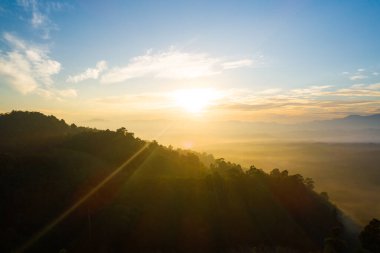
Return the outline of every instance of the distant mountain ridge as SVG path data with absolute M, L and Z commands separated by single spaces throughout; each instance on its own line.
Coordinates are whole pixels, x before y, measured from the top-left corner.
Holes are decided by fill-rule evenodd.
M 380 120 L 380 114 L 371 114 L 373 115 L 368 115 L 364 116 L 360 115 L 350 115 L 344 118 L 347 118 L 345 119 L 354 118 L 369 119 L 371 119 Z
M 329 120 L 325 120 L 310 122 L 309 125 L 314 125 L 328 127 L 354 128 L 380 128 L 380 114 L 375 114 L 371 115 L 367 115 L 365 116 L 357 115 L 350 115 L 343 118 L 333 119 Z

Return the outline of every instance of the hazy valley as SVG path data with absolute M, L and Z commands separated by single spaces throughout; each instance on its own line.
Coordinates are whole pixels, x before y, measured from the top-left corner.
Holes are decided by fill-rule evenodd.
M 248 0 L 0 0 L 0 253 L 121 253 L 380 253 L 380 1 L 350 0 L 340 1 Z

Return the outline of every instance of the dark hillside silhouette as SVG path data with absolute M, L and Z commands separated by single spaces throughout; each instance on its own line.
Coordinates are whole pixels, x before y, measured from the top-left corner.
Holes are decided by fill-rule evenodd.
M 65 219 L 27 249 L 31 252 L 59 252 L 60 248 L 71 252 L 140 252 L 149 251 L 172 252 L 215 252 L 256 247 L 267 248 L 282 247 L 297 250 L 301 252 L 322 250 L 325 238 L 334 226 L 343 226 L 340 220 L 341 211 L 328 201 L 327 193 L 317 194 L 313 189 L 314 183 L 311 179 L 276 169 L 269 174 L 253 166 L 245 170 L 239 165 L 218 158 L 208 167 L 203 161 L 206 156 L 162 146 L 154 141 L 117 175 Z M 63 120 L 37 113 L 25 112 L 12 112 L 0 116 L 0 196 L 1 252 L 15 251 L 46 225 L 62 213 L 147 143 L 136 137 L 125 128 L 121 128 L 116 131 L 104 131 L 67 125 Z
M 359 236 L 363 248 L 368 250 L 371 252 L 379 253 L 380 251 L 380 221 L 376 219 L 372 219 L 365 227 Z

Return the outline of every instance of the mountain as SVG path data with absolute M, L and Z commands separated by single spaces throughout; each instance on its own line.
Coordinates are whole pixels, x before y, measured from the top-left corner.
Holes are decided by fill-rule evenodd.
M 334 119 L 330 120 L 318 121 L 313 122 L 309 125 L 313 125 L 321 127 L 327 127 L 325 128 L 332 127 L 344 128 L 353 129 L 357 128 L 366 129 L 380 129 L 380 114 L 375 114 L 366 116 L 356 115 L 350 115 L 346 117 L 342 118 Z
M 206 150 L 210 147 L 218 146 L 222 143 L 250 142 L 255 143 L 302 142 L 349 143 L 380 143 L 380 114 L 374 114 L 376 115 L 362 116 L 353 115 L 342 118 L 289 124 L 270 122 L 238 121 L 211 121 L 191 120 L 178 122 L 172 121 L 128 121 L 129 128 L 148 139 L 154 138 L 158 133 L 165 129 L 165 135 L 160 136 L 160 142 L 167 145 L 180 146 L 186 146 L 186 143 L 192 142 L 194 148 Z
M 366 116 L 354 115 L 350 115 L 346 117 L 328 120 L 322 120 L 303 123 L 286 124 L 258 122 L 229 122 L 226 124 L 218 124 L 226 131 L 222 134 L 234 141 L 241 139 L 248 141 L 274 142 L 327 142 L 350 143 L 380 143 L 380 114 L 375 114 Z M 217 130 L 211 131 L 216 132 Z
M 297 126 L 297 131 L 293 131 L 295 139 L 307 140 L 311 141 L 334 142 L 369 143 L 380 143 L 380 114 L 375 114 L 373 115 L 364 116 L 356 115 L 352 115 L 342 118 L 328 120 L 316 121 L 311 122 Z
M 66 124 L 63 120 L 37 113 L 15 111 L 0 115 L 0 219 L 1 253 L 16 250 L 31 252 L 58 252 L 62 249 L 72 252 L 225 252 L 236 250 L 266 249 L 266 252 L 278 252 L 279 246 L 288 252 L 301 252 L 320 251 L 332 228 L 337 227 L 341 228 L 348 244 L 356 242 L 343 219 L 343 213 L 329 201 L 326 193 L 321 194 L 315 193 L 313 180 L 275 169 L 269 174 L 253 166 L 248 169 L 222 159 L 212 159 L 208 156 L 189 151 L 162 146 L 155 141 L 149 142 L 137 138 L 124 127 L 115 131 L 91 129 Z

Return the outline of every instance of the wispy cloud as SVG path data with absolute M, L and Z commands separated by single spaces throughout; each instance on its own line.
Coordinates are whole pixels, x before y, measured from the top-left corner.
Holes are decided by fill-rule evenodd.
M 368 76 L 364 75 L 354 75 L 350 77 L 350 80 L 360 80 L 368 78 Z
M 223 99 L 223 103 L 215 107 L 216 110 L 233 111 L 237 113 L 242 112 L 249 112 L 253 115 L 261 113 L 263 115 L 267 114 L 288 115 L 295 114 L 299 116 L 310 117 L 310 115 L 325 115 L 329 117 L 335 114 L 343 114 L 346 112 L 369 113 L 376 113 L 380 105 L 380 83 L 367 85 L 361 84 L 343 88 L 336 88 L 332 86 L 315 86 L 299 89 L 283 90 L 282 92 L 273 94 L 264 92 L 258 92 L 252 93 L 252 91 L 233 93 Z
M 314 96 L 318 96 L 323 95 L 324 92 L 323 91 L 331 87 L 332 86 L 326 85 L 322 86 L 313 86 L 305 88 L 299 89 L 295 89 L 291 90 L 291 93 L 295 95 L 309 97 Z
M 277 94 L 281 92 L 283 90 L 279 88 L 269 88 L 271 89 L 267 89 L 257 92 L 259 94 L 269 95 L 272 94 Z
M 4 54 L 0 54 L 0 73 L 9 77 L 10 81 L 14 88 L 24 94 L 32 91 L 38 87 L 38 83 L 42 83 L 46 85 L 51 85 L 52 81 L 51 76 L 58 73 L 60 71 L 61 67 L 60 63 L 51 59 L 48 55 L 48 51 L 28 44 L 16 37 L 8 33 L 4 33 L 4 39 L 9 43 L 11 50 Z
M 380 83 L 374 83 L 376 84 L 371 84 L 364 87 L 371 90 L 380 90 Z
M 52 1 L 50 2 L 44 2 L 36 0 L 17 0 L 18 5 L 22 7 L 29 15 L 28 19 L 32 27 L 35 29 L 42 31 L 42 38 L 47 39 L 50 37 L 50 32 L 53 30 L 57 30 L 58 26 L 50 19 L 49 12 L 62 10 L 65 5 L 64 3 Z
M 346 71 L 345 72 L 341 72 L 342 75 L 347 77 L 349 80 L 354 81 L 358 81 L 367 79 L 370 80 L 370 79 L 375 80 L 374 78 L 380 74 L 375 70 L 377 69 L 371 69 L 359 68 L 355 70 L 350 72 Z
M 6 77 L 9 83 L 14 89 L 23 94 L 34 93 L 47 97 L 51 97 L 54 95 L 60 97 L 68 97 L 76 95 L 76 91 L 68 89 L 69 90 L 58 90 L 53 87 L 53 83 L 52 76 L 60 72 L 61 68 L 61 63 L 50 58 L 48 49 L 29 44 L 8 32 L 3 35 L 4 40 L 9 44 L 10 49 L 9 51 L 0 53 L 0 74 Z
M 344 116 L 350 113 L 376 113 L 380 107 L 380 83 L 375 83 L 368 85 L 354 85 L 342 88 L 324 85 L 307 87 L 300 89 L 291 89 L 287 90 L 278 88 L 270 88 L 257 91 L 236 89 L 221 90 L 215 89 L 211 90 L 217 94 L 219 94 L 218 99 L 214 99 L 212 103 L 208 104 L 207 115 L 212 118 L 212 115 L 218 115 L 218 119 L 255 120 L 309 120 L 319 118 L 327 118 Z M 169 92 L 153 92 L 151 93 L 128 94 L 124 95 L 102 98 L 91 100 L 98 106 L 116 108 L 131 108 L 135 109 L 136 113 L 161 111 L 161 116 L 170 118 L 175 117 L 181 117 L 176 110 L 176 103 L 171 96 L 177 93 Z
M 67 82 L 77 83 L 85 80 L 92 79 L 98 79 L 101 73 L 107 69 L 107 65 L 106 61 L 99 61 L 96 65 L 96 67 L 94 68 L 89 68 L 87 69 L 82 73 L 75 75 L 71 76 L 71 75 L 67 78 Z
M 226 70 L 251 66 L 254 62 L 249 59 L 245 59 L 233 61 L 228 61 L 218 58 L 212 57 L 204 53 L 191 53 L 178 50 L 174 48 L 171 48 L 167 51 L 155 53 L 150 49 L 146 54 L 132 58 L 126 66 L 113 68 L 101 76 L 101 83 L 116 83 L 139 77 L 150 76 L 157 78 L 174 79 L 189 79 L 203 77 L 218 74 Z
M 65 98 L 72 98 L 77 96 L 77 92 L 76 90 L 71 88 L 63 89 L 57 89 L 53 87 L 48 87 L 46 88 L 40 87 L 36 89 L 35 93 L 38 94 L 38 95 L 48 99 L 52 99 L 61 100 Z
M 338 89 L 334 91 L 330 91 L 323 94 L 326 95 L 334 96 L 353 97 L 365 97 L 380 98 L 380 84 L 376 83 L 376 84 L 365 85 L 361 84 L 357 85 L 354 85 L 350 87 Z
M 247 67 L 253 65 L 253 61 L 250 59 L 244 59 L 242 60 L 226 62 L 222 63 L 222 68 L 225 69 L 234 69 L 238 68 Z

